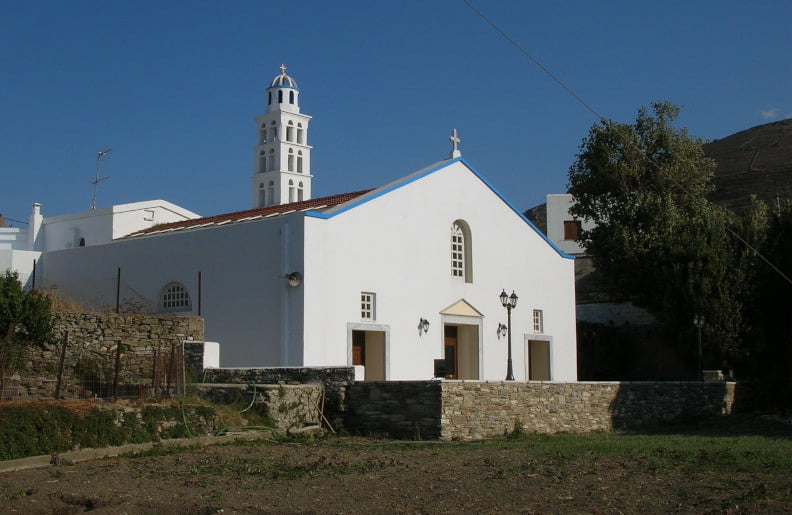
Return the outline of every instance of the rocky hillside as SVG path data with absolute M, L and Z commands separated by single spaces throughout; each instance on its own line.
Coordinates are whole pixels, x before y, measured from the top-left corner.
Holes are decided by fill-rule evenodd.
M 710 199 L 715 203 L 731 209 L 739 209 L 747 205 L 752 194 L 773 205 L 777 197 L 781 199 L 792 199 L 792 118 L 754 127 L 711 142 L 704 145 L 704 152 L 718 163 L 714 179 L 715 189 Z

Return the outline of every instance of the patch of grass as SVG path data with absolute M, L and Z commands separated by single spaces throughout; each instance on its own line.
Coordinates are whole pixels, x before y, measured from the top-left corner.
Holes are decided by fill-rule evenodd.
M 33 490 L 6 491 L 0 492 L 0 499 L 8 501 L 12 501 L 18 499 L 24 498 L 33 494 Z
M 589 454 L 600 456 L 623 457 L 640 460 L 646 467 L 659 472 L 678 470 L 691 473 L 706 471 L 771 472 L 778 473 L 792 469 L 792 441 L 758 436 L 717 437 L 677 435 L 643 435 L 608 433 L 582 434 L 527 435 L 493 442 L 488 445 L 503 446 L 545 458 L 561 455 L 571 458 Z
M 188 451 L 197 449 L 201 446 L 195 445 L 187 445 L 189 446 L 176 445 L 170 446 L 156 445 L 148 449 L 139 451 L 134 451 L 121 454 L 121 457 L 128 458 L 142 458 L 159 456 L 163 456 L 182 453 Z

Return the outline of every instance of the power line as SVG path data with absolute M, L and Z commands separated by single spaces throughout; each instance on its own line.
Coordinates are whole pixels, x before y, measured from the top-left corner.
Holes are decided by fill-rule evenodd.
M 496 24 L 492 21 L 468 0 L 462 0 L 477 15 L 536 65 L 596 117 L 600 123 L 607 123 L 607 120 L 592 107 L 581 97 L 543 65 L 531 54 Z M 759 250 L 754 247 L 727 225 L 724 225 L 724 228 L 783 278 L 792 285 L 792 280 L 777 267 L 766 258 Z M 654 165 L 656 169 L 662 173 L 684 193 L 688 195 L 692 195 L 685 186 L 672 177 L 661 167 L 657 163 L 652 156 L 647 154 L 646 158 L 648 162 Z M 632 142 L 625 140 L 626 143 L 631 144 Z
M 600 120 L 604 120 L 604 117 L 602 116 L 583 99 L 579 96 L 559 78 L 543 65 L 531 54 L 512 38 L 504 31 L 487 17 L 476 7 L 467 0 L 463 0 L 465 4 L 469 7 L 483 20 L 488 24 L 505 39 L 518 49 L 521 53 L 527 57 L 538 67 L 592 113 Z
M 3 217 L 5 218 L 5 220 L 14 222 L 19 223 L 25 224 L 29 224 L 29 222 L 21 220 L 19 220 L 7 217 Z

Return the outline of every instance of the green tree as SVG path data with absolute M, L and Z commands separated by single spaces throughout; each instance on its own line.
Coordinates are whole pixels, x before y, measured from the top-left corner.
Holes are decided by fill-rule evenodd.
M 2 388 L 4 376 L 8 368 L 14 366 L 14 358 L 18 357 L 20 350 L 30 345 L 42 345 L 52 342 L 54 335 L 54 331 L 51 302 L 49 298 L 37 291 L 25 291 L 20 283 L 16 272 L 6 271 L 0 278 L 0 388 Z
M 762 399 L 773 407 L 792 407 L 792 326 L 789 313 L 789 301 L 792 296 L 792 286 L 789 279 L 792 268 L 792 203 L 786 201 L 780 203 L 770 215 L 765 238 L 761 248 L 762 254 L 773 266 L 758 261 L 755 275 L 758 286 L 756 294 L 750 305 L 753 309 L 752 316 L 756 326 L 752 334 L 752 352 L 746 365 L 752 368 L 750 376 L 764 384 Z M 778 269 L 787 276 L 779 274 Z
M 673 125 L 681 109 L 667 102 L 652 104 L 652 112 L 642 107 L 633 125 L 604 120 L 590 129 L 569 172 L 569 191 L 575 198 L 574 215 L 595 221 L 596 227 L 582 233 L 582 242 L 598 270 L 618 298 L 629 300 L 653 313 L 668 334 L 669 345 L 676 343 L 692 365 L 696 352 L 692 343 L 694 313 L 705 316 L 706 366 L 723 367 L 738 354 L 742 315 L 741 296 L 746 275 L 733 254 L 733 239 L 728 227 L 734 223 L 732 216 L 708 202 L 707 196 L 716 163 L 703 154 L 702 141 Z

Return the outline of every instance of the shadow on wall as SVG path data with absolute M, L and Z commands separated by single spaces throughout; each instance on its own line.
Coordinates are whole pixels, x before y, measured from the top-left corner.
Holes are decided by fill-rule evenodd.
M 613 326 L 581 322 L 577 322 L 578 381 L 687 381 L 695 378 L 697 374 L 695 356 L 692 352 L 693 346 L 688 341 L 665 337 L 658 325 L 640 326 Z
M 628 382 L 620 383 L 609 408 L 613 430 L 623 430 L 650 429 L 669 424 L 689 423 L 732 414 L 734 410 L 736 383 L 718 382 Z

